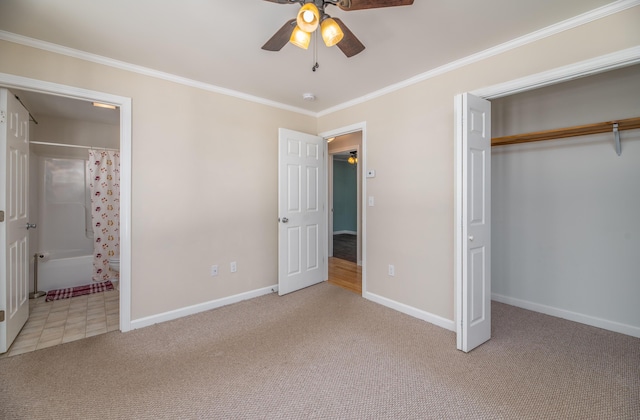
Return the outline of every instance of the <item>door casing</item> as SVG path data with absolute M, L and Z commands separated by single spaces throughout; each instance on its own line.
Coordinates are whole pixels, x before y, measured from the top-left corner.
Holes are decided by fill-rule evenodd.
M 65 85 L 38 80 L 4 73 L 0 73 L 0 86 L 25 90 L 56 96 L 63 96 L 85 101 L 106 103 L 118 106 L 120 111 L 120 153 L 121 157 L 120 224 L 120 278 L 119 282 L 120 296 L 120 331 L 125 332 L 131 330 L 131 186 L 132 174 L 131 170 L 132 140 L 131 132 L 132 122 L 132 103 L 131 98 Z
M 361 221 L 361 236 L 360 241 L 361 245 L 362 281 L 362 296 L 367 298 L 368 294 L 366 284 L 366 205 L 365 201 L 366 193 L 366 146 L 367 142 L 366 125 L 366 120 L 355 124 L 319 133 L 318 135 L 326 139 L 333 137 L 337 137 L 356 132 L 362 132 L 362 141 L 361 146 L 358 152 L 359 178 L 362 180 L 360 193 Z M 330 204 L 329 195 L 329 163 L 330 159 L 326 159 L 326 163 L 327 167 L 325 171 L 326 177 L 325 182 L 328 188 L 325 188 L 326 194 L 325 202 Z M 327 226 L 329 226 L 329 220 L 327 220 Z M 328 254 L 328 245 L 327 247 L 327 256 Z

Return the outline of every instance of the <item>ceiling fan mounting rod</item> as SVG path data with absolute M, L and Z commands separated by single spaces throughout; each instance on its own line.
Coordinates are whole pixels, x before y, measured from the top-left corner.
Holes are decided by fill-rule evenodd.
M 313 3 L 322 13 L 324 13 L 324 9 L 326 5 L 330 4 L 335 6 L 340 3 L 349 8 L 351 1 L 349 0 L 287 0 L 291 3 L 298 3 L 302 5 L 309 3 Z

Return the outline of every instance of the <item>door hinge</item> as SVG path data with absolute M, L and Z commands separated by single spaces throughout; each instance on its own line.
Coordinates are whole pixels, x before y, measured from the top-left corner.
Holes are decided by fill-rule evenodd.
M 4 222 L 4 218 L 5 214 L 4 211 L 0 211 L 0 222 Z
M 6 122 L 6 111 L 4 110 L 0 110 L 0 124 L 2 124 Z
M 0 312 L 0 322 L 4 322 L 5 318 L 5 311 L 3 310 L 1 311 Z

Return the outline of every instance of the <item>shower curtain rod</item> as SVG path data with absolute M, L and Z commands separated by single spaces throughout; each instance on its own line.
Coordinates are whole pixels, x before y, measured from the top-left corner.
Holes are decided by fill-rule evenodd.
M 33 141 L 28 142 L 31 144 L 37 145 L 54 146 L 74 148 L 88 149 L 103 150 L 115 151 L 119 151 L 119 149 L 100 147 L 88 146 L 59 143 L 47 142 Z

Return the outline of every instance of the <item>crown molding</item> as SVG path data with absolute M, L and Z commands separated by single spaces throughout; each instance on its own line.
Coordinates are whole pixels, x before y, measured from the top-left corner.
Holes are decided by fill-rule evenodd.
M 0 39 L 11 42 L 115 68 L 156 78 L 264 105 L 317 118 L 360 104 L 471 64 L 560 33 L 589 23 L 640 5 L 640 0 L 619 0 L 614 2 L 507 42 L 449 63 L 401 82 L 386 87 L 363 96 L 326 109 L 318 112 L 314 112 L 252 95 L 160 71 L 62 46 L 9 32 L 0 30 Z
M 640 5 L 640 0 L 619 0 L 612 3 L 574 17 L 493 47 L 441 66 L 429 71 L 347 102 L 321 111 L 316 116 L 321 117 L 374 99 L 424 81 L 463 67 L 526 45 L 563 32 L 589 23 Z
M 535 74 L 496 85 L 476 90 L 469 92 L 474 95 L 487 99 L 494 99 L 548 86 L 553 84 L 565 82 L 579 78 L 596 74 L 640 63 L 640 46 L 637 46 L 615 52 L 565 66 Z
M 56 44 L 0 30 L 0 40 L 3 40 L 22 45 L 103 65 L 111 67 L 184 85 L 244 100 L 309 116 L 316 117 L 316 113 L 301 108 L 295 107 L 252 95 L 206 83 L 164 72 L 145 67 L 66 47 Z

